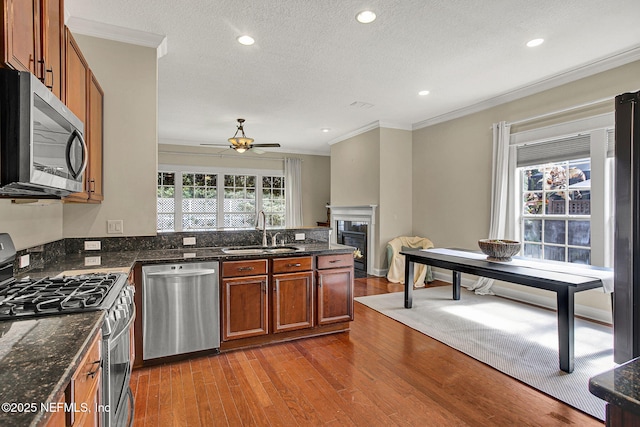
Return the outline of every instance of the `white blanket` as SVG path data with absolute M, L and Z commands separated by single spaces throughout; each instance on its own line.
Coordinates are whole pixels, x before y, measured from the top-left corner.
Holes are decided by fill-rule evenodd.
M 414 237 L 402 236 L 393 239 L 388 243 L 393 249 L 393 255 L 391 260 L 389 260 L 389 268 L 387 278 L 390 282 L 404 284 L 405 260 L 405 256 L 399 254 L 403 247 L 408 247 L 414 249 L 424 248 L 425 249 L 435 247 L 429 239 L 416 236 Z M 414 287 L 424 287 L 424 283 L 427 272 L 426 265 L 416 264 L 414 271 Z

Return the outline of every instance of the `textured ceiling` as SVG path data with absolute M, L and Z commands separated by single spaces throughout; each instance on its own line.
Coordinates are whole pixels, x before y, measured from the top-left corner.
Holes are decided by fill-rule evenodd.
M 223 143 L 235 132 L 236 118 L 246 118 L 245 133 L 260 143 L 280 143 L 284 152 L 329 154 L 329 143 L 377 121 L 389 126 L 410 129 L 417 124 L 498 97 L 606 59 L 640 51 L 640 0 L 429 0 L 144 0 L 65 0 L 67 16 L 166 36 L 168 52 L 158 60 L 159 86 L 159 142 L 190 144 Z M 356 12 L 370 8 L 379 18 L 366 26 L 355 21 Z M 247 33 L 257 41 L 253 46 L 241 46 L 235 38 Z M 536 48 L 524 47 L 527 40 L 542 36 L 546 43 Z M 372 105 L 367 108 L 352 106 L 354 102 Z M 429 96 L 418 96 L 419 90 L 430 90 Z

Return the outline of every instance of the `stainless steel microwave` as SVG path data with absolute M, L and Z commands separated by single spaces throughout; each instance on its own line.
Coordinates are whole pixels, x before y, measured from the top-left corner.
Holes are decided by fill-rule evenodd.
M 18 197 L 22 196 L 42 198 L 61 197 L 83 190 L 83 175 L 87 162 L 87 147 L 83 138 L 84 124 L 43 84 L 31 73 L 7 69 L 0 69 L 0 197 Z

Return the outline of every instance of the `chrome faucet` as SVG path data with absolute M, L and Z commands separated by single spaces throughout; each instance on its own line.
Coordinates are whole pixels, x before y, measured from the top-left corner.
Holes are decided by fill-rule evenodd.
M 276 238 L 280 233 L 281 232 L 277 232 L 271 236 L 272 238 L 272 246 L 277 246 L 277 242 Z
M 263 232 L 262 239 L 262 246 L 265 247 L 267 246 L 266 225 L 266 219 L 265 214 L 263 210 L 260 210 L 258 214 L 256 220 L 256 227 L 255 225 L 256 230 L 260 230 Z M 260 228 L 260 219 L 262 219 L 262 228 Z

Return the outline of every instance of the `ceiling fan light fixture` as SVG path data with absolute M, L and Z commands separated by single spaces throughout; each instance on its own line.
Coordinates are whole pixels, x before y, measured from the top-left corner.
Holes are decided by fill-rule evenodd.
M 239 153 L 243 153 L 248 150 L 246 149 L 248 148 L 242 147 L 234 147 L 234 150 Z

